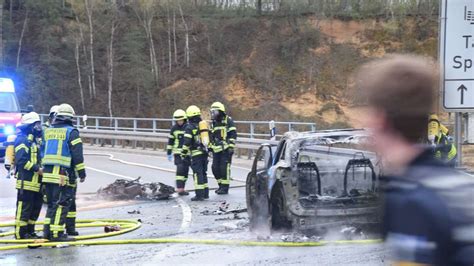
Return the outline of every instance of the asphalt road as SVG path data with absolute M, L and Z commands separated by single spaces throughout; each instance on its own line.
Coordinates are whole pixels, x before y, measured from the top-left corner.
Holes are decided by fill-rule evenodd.
M 238 214 L 218 215 L 213 213 L 224 201 L 229 204 L 229 209 L 245 208 L 245 188 L 232 188 L 229 195 L 222 196 L 211 193 L 210 199 L 204 202 L 190 202 L 190 196 L 170 199 L 166 201 L 140 202 L 134 201 L 106 201 L 97 199 L 93 193 L 99 188 L 111 183 L 117 178 L 135 178 L 141 176 L 144 182 L 161 182 L 174 186 L 173 164 L 167 161 L 163 154 L 147 155 L 120 152 L 116 150 L 98 149 L 86 149 L 86 160 L 88 176 L 86 182 L 79 185 L 78 219 L 93 218 L 140 219 L 143 223 L 142 227 L 135 231 L 111 239 L 134 239 L 168 237 L 190 239 L 206 239 L 259 240 L 262 234 L 249 232 L 247 214 Z M 259 264 L 366 265 L 384 265 L 385 252 L 383 246 L 379 244 L 349 245 L 335 245 L 316 247 L 296 248 L 221 246 L 190 244 L 147 244 L 143 245 L 95 246 L 0 251 L 0 265 L 23 265 L 27 264 L 44 265 L 66 264 L 70 265 L 109 264 L 161 264 L 165 265 L 182 264 L 252 265 Z M 0 222 L 13 221 L 15 190 L 13 180 L 4 179 L 5 171 L 0 169 Z M 244 181 L 250 167 L 250 161 L 237 159 L 231 173 L 234 179 Z M 273 233 L 268 239 L 272 241 L 281 241 L 282 233 Z M 87 234 L 100 231 L 100 229 L 81 230 L 80 233 Z M 187 187 L 193 187 L 192 177 L 188 180 Z M 215 187 L 216 183 L 211 176 L 210 186 Z M 243 185 L 238 181 L 232 181 L 233 186 Z M 110 161 L 110 155 L 122 161 Z M 208 175 L 212 175 L 209 167 Z

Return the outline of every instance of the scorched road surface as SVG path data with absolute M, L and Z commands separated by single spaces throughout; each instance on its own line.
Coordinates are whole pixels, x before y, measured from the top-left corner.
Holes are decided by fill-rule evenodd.
M 79 186 L 78 219 L 140 219 L 143 223 L 141 228 L 133 232 L 107 239 L 177 238 L 186 239 L 215 239 L 257 241 L 259 235 L 249 232 L 246 213 L 236 214 L 216 214 L 217 209 L 226 201 L 229 210 L 245 208 L 245 188 L 232 188 L 229 195 L 221 196 L 211 192 L 210 200 L 202 202 L 191 202 L 189 197 L 181 197 L 163 201 L 144 202 L 130 201 L 106 201 L 97 199 L 93 193 L 99 188 L 111 183 L 117 178 L 134 178 L 141 176 L 143 182 L 162 182 L 169 185 L 174 185 L 174 174 L 165 169 L 174 170 L 174 165 L 166 160 L 163 154 L 151 155 L 144 155 L 125 153 L 115 150 L 87 149 L 86 161 L 88 174 L 87 181 Z M 244 265 L 267 264 L 370 265 L 384 265 L 385 252 L 383 246 L 379 244 L 349 245 L 336 245 L 316 247 L 259 247 L 221 246 L 190 244 L 144 244 L 138 245 L 92 246 L 31 249 L 0 251 L 0 265 L 49 265 L 64 264 L 73 265 L 160 264 L 164 265 L 185 264 Z M 0 169 L 0 222 L 12 221 L 14 217 L 14 201 L 15 193 L 13 180 L 4 179 L 6 172 Z M 236 167 L 232 168 L 233 178 L 244 181 L 251 161 L 236 159 Z M 101 232 L 103 228 L 80 229 L 80 234 L 89 234 Z M 275 233 L 270 236 L 269 241 L 281 241 L 281 234 Z M 110 161 L 108 156 L 95 154 L 109 154 L 124 162 Z M 210 187 L 216 187 L 215 181 L 211 176 Z M 192 188 L 192 176 L 186 186 Z M 232 185 L 242 185 L 245 183 L 233 181 Z M 210 166 L 208 174 L 211 175 Z

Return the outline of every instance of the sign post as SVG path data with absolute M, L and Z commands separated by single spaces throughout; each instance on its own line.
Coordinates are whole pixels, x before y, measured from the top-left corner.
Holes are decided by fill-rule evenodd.
M 442 0 L 440 11 L 440 23 L 439 56 L 441 67 L 442 81 L 441 79 L 442 101 L 444 109 L 449 112 L 456 112 L 455 139 L 458 152 L 458 167 L 462 162 L 462 112 L 470 112 L 474 111 L 474 0 Z

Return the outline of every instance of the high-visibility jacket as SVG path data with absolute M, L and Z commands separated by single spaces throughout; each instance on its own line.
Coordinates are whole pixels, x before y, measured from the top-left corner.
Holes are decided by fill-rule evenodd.
M 41 167 L 41 158 L 39 152 L 39 147 L 36 142 L 36 138 L 31 134 L 27 135 L 20 133 L 17 137 L 15 141 L 15 159 L 16 177 L 17 179 L 16 184 L 16 188 L 36 192 L 40 192 L 41 184 L 41 178 L 37 172 Z
M 182 150 L 182 155 L 186 156 L 189 155 L 192 157 L 204 154 L 207 154 L 207 150 L 206 148 L 201 141 L 200 138 L 199 125 L 198 127 L 199 121 L 195 121 L 191 122 L 191 121 L 186 125 L 185 129 L 183 145 Z
M 455 145 L 449 141 L 448 137 L 445 134 L 441 133 L 435 138 L 435 143 L 437 146 L 435 149 L 435 157 L 442 160 L 446 162 L 450 162 L 456 158 L 457 154 L 457 150 Z
M 66 123 L 62 123 L 60 124 L 55 124 L 45 130 L 44 135 L 44 156 L 42 162 L 44 166 L 43 181 L 45 183 L 51 183 L 60 184 L 63 179 L 66 185 L 74 185 L 77 177 L 82 178 L 86 178 L 83 152 L 82 141 L 79 135 L 79 131 L 71 125 Z
M 186 124 L 184 124 L 180 126 L 176 123 L 171 129 L 170 134 L 168 138 L 167 153 L 168 155 L 172 154 L 179 155 L 182 153 L 182 148 L 184 140 L 184 136 Z
M 217 121 L 213 120 L 212 124 L 211 133 L 211 148 L 214 153 L 218 153 L 226 150 L 230 148 L 232 149 L 235 147 L 235 143 L 237 138 L 237 133 L 236 128 L 234 122 L 232 118 L 226 115 L 221 121 Z
M 71 164 L 71 155 L 70 148 L 68 142 L 71 133 L 74 129 L 72 126 L 66 125 L 62 127 L 54 127 L 46 128 L 44 135 L 45 147 L 43 161 L 43 165 L 47 165 L 62 166 L 66 168 L 70 168 Z

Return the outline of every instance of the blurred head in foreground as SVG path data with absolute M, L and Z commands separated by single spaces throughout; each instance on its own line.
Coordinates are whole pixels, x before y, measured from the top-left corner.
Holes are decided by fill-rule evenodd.
M 371 129 L 375 139 L 374 148 L 384 159 L 388 168 L 400 169 L 422 151 L 413 144 L 419 143 L 426 137 L 427 127 L 426 121 L 433 108 L 437 80 L 436 76 L 437 72 L 432 62 L 419 57 L 397 55 L 389 58 L 374 61 L 362 67 L 358 73 L 356 83 L 357 90 L 355 96 L 357 103 L 366 106 L 366 112 L 363 123 L 365 127 Z
M 467 174 L 448 167 L 440 161 L 435 159 L 432 151 L 419 145 L 426 138 L 427 126 L 426 122 L 433 106 L 437 80 L 437 71 L 430 62 L 418 57 L 396 56 L 387 59 L 379 60 L 362 67 L 357 77 L 358 101 L 367 107 L 365 126 L 371 129 L 374 141 L 373 148 L 384 159 L 383 172 L 389 175 L 379 178 L 384 194 L 383 234 L 394 265 L 474 265 L 474 177 Z

